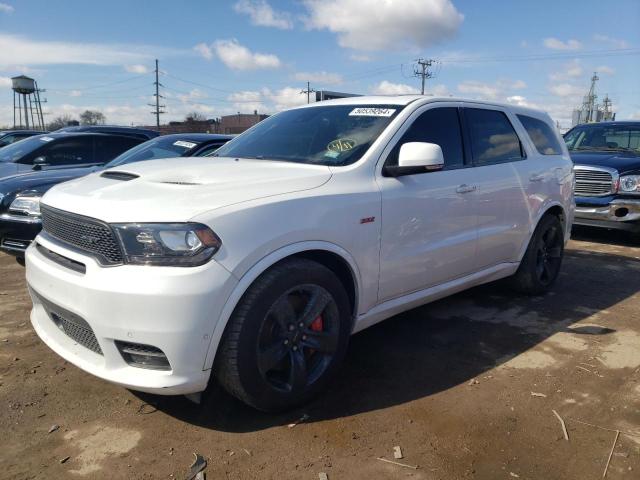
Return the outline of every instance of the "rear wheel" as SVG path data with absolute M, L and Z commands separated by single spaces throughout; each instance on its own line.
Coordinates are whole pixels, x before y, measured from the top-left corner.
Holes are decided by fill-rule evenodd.
M 555 282 L 560 271 L 564 250 L 564 236 L 561 222 L 556 215 L 546 215 L 540 221 L 530 241 L 528 248 L 514 277 L 513 288 L 519 292 L 531 295 L 536 295 L 544 293 L 550 289 Z
M 216 359 L 215 374 L 218 380 L 227 391 L 246 403 L 260 410 L 273 411 L 288 409 L 307 401 L 323 389 L 335 373 L 345 354 L 351 327 L 349 300 L 340 281 L 333 272 L 322 265 L 306 259 L 293 259 L 283 261 L 258 278 L 241 299 L 229 322 Z

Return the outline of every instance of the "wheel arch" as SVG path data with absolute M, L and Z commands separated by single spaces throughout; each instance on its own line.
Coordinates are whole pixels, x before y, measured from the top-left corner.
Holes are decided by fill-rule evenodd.
M 571 225 L 568 225 L 568 217 L 564 207 L 560 202 L 550 202 L 543 207 L 540 208 L 536 217 L 531 222 L 531 226 L 529 234 L 519 253 L 518 262 L 520 262 L 524 256 L 532 237 L 540 221 L 547 215 L 553 215 L 558 217 L 562 225 L 566 240 Z
M 229 320 L 238 303 L 246 291 L 258 277 L 278 263 L 291 258 L 304 258 L 316 261 L 333 271 L 340 280 L 349 297 L 352 309 L 352 323 L 356 316 L 358 309 L 359 291 L 361 284 L 359 271 L 356 263 L 352 256 L 340 246 L 329 242 L 314 241 L 312 242 L 302 242 L 285 246 L 262 258 L 242 275 L 232 292 L 227 299 L 213 331 L 205 360 L 204 369 L 211 369 L 215 360 L 219 345 Z

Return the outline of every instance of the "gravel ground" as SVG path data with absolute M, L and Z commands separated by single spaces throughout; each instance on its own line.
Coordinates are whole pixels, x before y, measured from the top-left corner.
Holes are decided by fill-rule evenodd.
M 483 286 L 395 317 L 353 337 L 344 367 L 329 392 L 304 409 L 277 416 L 255 412 L 214 388 L 199 407 L 182 397 L 160 397 L 132 392 L 94 378 L 58 357 L 38 339 L 29 323 L 30 302 L 25 288 L 24 271 L 10 256 L 0 256 L 0 479 L 108 478 L 117 479 L 184 478 L 196 451 L 208 459 L 207 478 L 317 479 L 322 471 L 331 479 L 601 479 L 618 429 L 620 433 L 611 457 L 606 478 L 640 478 L 640 249 L 624 234 L 579 230 L 568 247 L 560 280 L 552 292 L 541 298 L 528 298 L 511 294 L 505 282 Z M 377 457 L 394 460 L 393 447 L 400 445 L 404 458 L 396 461 L 419 467 L 414 469 L 379 461 Z M 564 420 L 570 441 L 566 441 L 555 410 Z M 287 425 L 305 415 L 309 418 L 291 429 Z

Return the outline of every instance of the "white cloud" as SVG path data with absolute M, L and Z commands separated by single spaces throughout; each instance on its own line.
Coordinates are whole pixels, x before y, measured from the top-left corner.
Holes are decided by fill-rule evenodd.
M 177 95 L 177 98 L 181 100 L 183 102 L 188 102 L 206 98 L 208 98 L 208 95 L 200 90 L 200 89 L 195 88 L 186 94 L 181 94 Z
M 253 25 L 259 26 L 272 27 L 285 30 L 293 28 L 293 23 L 290 14 L 283 12 L 276 12 L 266 0 L 239 0 L 234 6 L 234 10 L 239 13 L 248 15 Z
M 342 83 L 343 79 L 341 75 L 336 73 L 331 73 L 323 71 L 318 72 L 299 72 L 294 75 L 294 79 L 301 82 L 305 82 L 308 81 L 314 83 L 330 85 L 337 85 Z
M 426 88 L 428 94 L 432 94 L 435 96 L 451 96 L 451 94 L 447 86 L 442 84 L 437 84 L 432 87 L 431 88 L 428 84 Z
M 78 90 L 71 90 L 68 95 L 72 97 L 78 97 L 82 96 L 82 91 Z
M 562 97 L 578 97 L 586 93 L 584 87 L 577 85 L 566 83 L 560 83 L 558 84 L 553 84 L 549 86 L 549 91 L 553 94 Z
M 606 65 L 601 65 L 597 67 L 596 66 L 595 72 L 596 70 L 599 74 L 612 75 L 615 73 L 615 69 Z
M 450 0 L 304 0 L 304 6 L 308 9 L 307 26 L 313 29 L 326 29 L 338 35 L 338 45 L 347 48 L 367 51 L 386 50 L 396 50 L 424 48 L 434 45 L 454 36 L 463 20 L 464 16 L 458 12 Z
M 29 66 L 58 64 L 63 65 L 76 64 L 99 65 L 124 65 L 142 63 L 154 58 L 150 52 L 166 56 L 182 52 L 177 50 L 160 47 L 154 47 L 134 45 L 120 45 L 81 43 L 73 42 L 32 40 L 24 36 L 0 33 L 0 68 L 5 68 L 17 65 L 24 65 Z
M 228 96 L 227 100 L 234 103 L 234 105 L 238 110 L 247 111 L 255 110 L 264 111 L 277 111 L 305 104 L 307 100 L 306 95 L 302 94 L 300 88 L 290 87 L 285 87 L 281 89 L 272 90 L 268 88 L 264 88 L 259 91 L 242 91 L 234 93 Z
M 242 45 L 235 39 L 216 40 L 211 46 L 203 43 L 198 44 L 194 48 L 197 52 L 207 60 L 211 60 L 215 55 L 228 67 L 235 70 L 250 70 L 279 68 L 282 64 L 280 60 L 277 56 L 272 54 L 258 53 L 251 52 L 248 48 Z
M 0 13 L 5 13 L 9 14 L 14 12 L 15 11 L 14 7 L 8 4 L 4 3 L 0 3 Z
M 517 90 L 526 88 L 527 86 L 527 84 L 522 80 L 517 80 L 512 83 L 511 82 L 510 88 L 515 89 Z
M 521 95 L 512 95 L 514 96 L 509 96 L 506 98 L 506 102 L 512 104 L 519 106 L 526 107 L 534 108 L 538 108 L 540 107 L 536 104 L 531 102 L 532 101 L 527 100 L 527 98 Z
M 580 62 L 578 59 L 574 59 L 563 66 L 561 70 L 553 72 L 549 74 L 549 79 L 553 81 L 559 81 L 566 80 L 582 76 L 584 71 Z
M 469 80 L 470 81 L 465 81 L 457 85 L 457 89 L 460 93 L 477 98 L 489 100 L 494 100 L 498 97 L 499 89 L 497 86 L 477 81 Z
M 607 44 L 615 48 L 621 49 L 628 48 L 629 46 L 628 42 L 624 40 L 620 39 L 613 38 L 606 35 L 599 34 L 595 34 L 593 37 L 595 41 Z
M 0 88 L 9 88 L 13 85 L 12 84 L 11 78 L 7 77 L 0 76 Z
M 349 56 L 350 59 L 359 62 L 369 62 L 373 60 L 371 56 L 363 54 L 356 54 L 354 53 Z
M 377 95 L 391 95 L 414 94 L 418 94 L 421 92 L 416 88 L 406 84 L 398 83 L 394 83 L 384 80 L 370 89 L 371 93 Z
M 557 50 L 576 50 L 580 49 L 583 45 L 579 41 L 574 39 L 570 39 L 564 42 L 556 38 L 551 37 L 544 39 L 544 46 L 550 49 Z
M 131 65 L 125 65 L 124 68 L 127 72 L 131 73 L 140 74 L 145 74 L 149 72 L 149 71 L 148 67 L 142 64 L 133 64 Z
M 199 43 L 193 47 L 193 50 L 200 54 L 201 56 L 207 60 L 211 60 L 213 58 L 214 54 L 213 50 L 210 46 L 205 43 Z

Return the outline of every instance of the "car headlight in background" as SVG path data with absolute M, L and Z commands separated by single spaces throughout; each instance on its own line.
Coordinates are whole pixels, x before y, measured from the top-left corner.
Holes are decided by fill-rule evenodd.
M 9 207 L 9 213 L 16 213 L 33 217 L 41 217 L 40 208 L 40 202 L 41 198 L 39 195 L 31 194 L 18 194 Z
M 112 225 L 117 233 L 123 250 L 125 262 L 131 264 L 169 266 L 197 266 L 206 263 L 219 249 L 221 245 L 221 239 L 210 229 L 204 225 L 196 223 L 155 223 L 151 224 L 120 224 Z
M 620 177 L 619 184 L 619 193 L 640 194 L 640 175 L 624 175 Z

